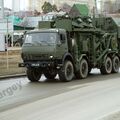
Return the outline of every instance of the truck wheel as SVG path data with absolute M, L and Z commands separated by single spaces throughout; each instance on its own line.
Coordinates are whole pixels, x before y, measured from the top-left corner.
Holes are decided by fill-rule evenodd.
M 58 72 L 54 69 L 49 69 L 45 71 L 44 74 L 47 79 L 54 79 L 56 77 L 57 73 Z
M 119 64 L 120 66 L 119 61 L 120 63 L 118 56 L 115 56 L 113 59 L 112 64 L 113 62 L 112 69 L 113 74 L 114 73 L 118 73 L 119 71 Z
M 73 65 L 71 61 L 66 60 L 63 66 L 59 72 L 59 77 L 61 81 L 68 82 L 72 80 L 74 76 L 74 69 Z
M 83 58 L 80 63 L 79 78 L 83 79 L 87 77 L 88 75 L 88 64 L 87 60 Z
M 100 70 L 102 74 L 110 74 L 112 71 L 112 62 L 110 57 L 107 57 L 104 64 L 103 65 Z
M 35 69 L 29 68 L 27 70 L 27 75 L 28 79 L 32 82 L 36 82 L 40 79 L 41 75 L 40 71 L 36 68 Z

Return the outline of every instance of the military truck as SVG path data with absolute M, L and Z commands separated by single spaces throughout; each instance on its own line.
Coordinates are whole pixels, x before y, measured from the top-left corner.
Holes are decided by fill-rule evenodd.
M 27 76 L 30 81 L 34 82 L 39 80 L 42 74 L 44 74 L 47 79 L 50 80 L 55 78 L 57 74 L 59 75 L 59 79 L 62 81 L 70 81 L 75 78 L 79 79 L 83 79 L 87 77 L 92 68 L 96 68 L 100 69 L 101 73 L 104 74 L 116 73 L 119 71 L 120 51 L 120 23 L 118 20 L 118 18 L 106 17 L 95 18 L 91 18 L 87 16 L 79 17 L 72 18 L 67 15 L 64 16 L 56 17 L 56 18 L 50 21 L 43 21 L 39 22 L 39 28 L 41 29 L 31 31 L 26 33 L 25 41 L 22 47 L 22 55 L 23 63 L 20 63 L 19 66 L 28 68 L 27 69 Z

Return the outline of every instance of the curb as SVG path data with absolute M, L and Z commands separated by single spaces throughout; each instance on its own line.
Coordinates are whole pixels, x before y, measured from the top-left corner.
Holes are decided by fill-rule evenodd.
M 24 73 L 22 74 L 16 74 L 10 75 L 0 76 L 0 80 L 4 79 L 13 78 L 22 77 L 27 75 Z
M 108 114 L 109 115 L 106 115 L 99 119 L 97 120 L 120 120 L 120 109 L 118 110 L 117 110 Z

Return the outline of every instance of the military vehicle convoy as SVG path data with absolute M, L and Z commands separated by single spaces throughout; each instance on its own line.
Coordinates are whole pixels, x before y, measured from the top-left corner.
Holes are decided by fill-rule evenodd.
M 72 18 L 67 15 L 65 16 L 59 16 L 55 18 L 51 21 L 43 21 L 39 22 L 39 28 L 41 29 L 31 31 L 26 33 L 25 41 L 22 47 L 22 55 L 23 63 L 20 63 L 19 66 L 28 68 L 27 69 L 27 76 L 30 81 L 34 82 L 39 80 L 42 74 L 44 74 L 47 79 L 50 80 L 55 78 L 57 74 L 59 75 L 59 79 L 62 81 L 70 81 L 75 78 L 78 79 L 83 79 L 87 77 L 92 68 L 96 68 L 100 69 L 101 73 L 104 74 L 116 73 L 119 71 L 120 51 L 120 23 L 118 18 L 108 17 L 91 18 L 87 16 L 79 17 Z

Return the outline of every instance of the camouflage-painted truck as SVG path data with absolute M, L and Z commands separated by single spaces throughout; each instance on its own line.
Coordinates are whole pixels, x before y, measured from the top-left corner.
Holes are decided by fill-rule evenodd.
M 22 67 L 26 67 L 27 69 L 27 76 L 29 80 L 33 82 L 39 80 L 43 73 L 48 80 L 53 79 L 55 78 L 57 74 L 59 75 L 59 79 L 62 81 L 70 81 L 75 78 L 78 79 L 83 79 L 87 77 L 92 68 L 96 68 L 100 69 L 101 73 L 104 74 L 116 73 L 119 72 L 120 50 L 120 23 L 119 18 L 105 17 L 95 18 L 91 19 L 90 17 L 78 17 L 72 18 L 68 16 L 63 16 L 55 18 L 51 21 L 45 21 L 39 22 L 39 25 L 40 29 L 32 31 L 26 33 L 25 41 L 22 47 L 22 55 L 23 63 L 19 64 Z

